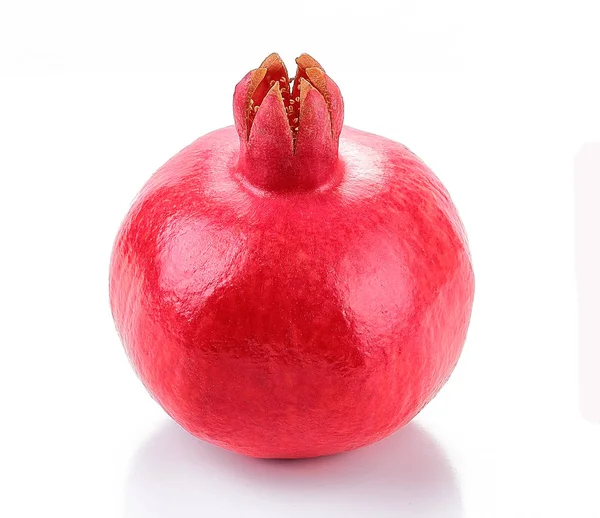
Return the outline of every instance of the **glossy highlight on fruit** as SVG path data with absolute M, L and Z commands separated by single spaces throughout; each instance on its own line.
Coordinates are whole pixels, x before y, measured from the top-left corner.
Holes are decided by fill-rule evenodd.
M 343 126 L 343 103 L 340 91 L 318 62 L 306 54 L 299 57 L 293 82 L 279 56 L 274 53 L 239 82 L 234 93 L 234 125 L 203 136 L 174 156 L 151 177 L 132 205 L 117 235 L 110 266 L 110 300 L 116 326 L 132 365 L 150 393 L 173 419 L 195 436 L 239 453 L 262 458 L 295 458 L 319 456 L 351 450 L 384 438 L 411 420 L 447 381 L 461 353 L 471 313 L 474 280 L 465 232 L 446 189 L 422 161 L 402 145 L 385 138 Z

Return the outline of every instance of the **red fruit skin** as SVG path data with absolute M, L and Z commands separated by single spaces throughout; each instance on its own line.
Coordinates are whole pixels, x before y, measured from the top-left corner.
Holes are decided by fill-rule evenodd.
M 110 297 L 115 322 L 130 360 L 147 389 L 171 416 L 193 435 L 234 451 L 255 457 L 292 458 L 320 456 L 350 450 L 382 439 L 412 419 L 445 383 L 458 360 L 466 334 L 472 306 L 474 282 L 465 233 L 450 197 L 435 175 L 406 147 L 386 139 L 345 127 L 340 138 L 339 161 L 344 170 L 337 183 L 319 191 L 264 194 L 240 181 L 236 168 L 240 146 L 235 128 L 229 127 L 202 137 L 176 155 L 153 176 L 136 199 L 119 232 L 113 252 L 110 275 Z
M 354 449 L 385 437 L 412 419 L 445 383 L 458 360 L 466 334 L 472 306 L 474 282 L 465 232 L 447 192 L 431 171 L 402 144 L 343 126 L 343 101 L 338 88 L 311 56 L 300 56 L 293 90 L 282 60 L 274 53 L 239 83 L 234 94 L 234 126 L 208 134 L 181 151 L 154 174 L 134 202 L 118 233 L 111 261 L 110 296 L 114 319 L 129 359 L 150 393 L 176 421 L 197 437 L 250 456 L 284 458 L 315 457 Z

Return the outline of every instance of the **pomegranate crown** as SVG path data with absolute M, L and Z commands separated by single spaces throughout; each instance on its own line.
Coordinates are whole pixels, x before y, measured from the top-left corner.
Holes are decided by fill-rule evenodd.
M 234 95 L 234 121 L 240 140 L 240 170 L 252 184 L 271 190 L 314 188 L 326 182 L 336 167 L 339 138 L 343 123 L 343 101 L 338 87 L 327 75 L 319 63 L 309 55 L 303 54 L 296 59 L 297 69 L 296 76 L 290 79 L 285 65 L 277 53 L 273 53 L 266 58 L 258 68 L 249 72 L 236 87 Z

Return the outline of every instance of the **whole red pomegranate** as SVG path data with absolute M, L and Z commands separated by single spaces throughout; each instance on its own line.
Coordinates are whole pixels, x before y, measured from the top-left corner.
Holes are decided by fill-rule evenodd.
M 293 85 L 279 56 L 274 53 L 238 83 L 234 96 L 235 126 L 212 132 L 186 147 L 154 174 L 138 196 L 121 227 L 113 251 L 110 275 L 110 295 L 114 319 L 127 353 L 144 385 L 169 414 L 193 435 L 232 450 L 255 457 L 297 458 L 331 454 L 357 448 L 386 437 L 413 418 L 444 384 L 456 364 L 465 339 L 472 306 L 474 282 L 465 233 L 448 193 L 430 170 L 404 146 L 381 137 L 343 126 L 343 104 L 339 89 L 312 57 L 301 55 Z

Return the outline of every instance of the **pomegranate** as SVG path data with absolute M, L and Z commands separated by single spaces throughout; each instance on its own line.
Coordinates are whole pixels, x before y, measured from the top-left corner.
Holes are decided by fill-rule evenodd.
M 446 189 L 422 161 L 400 143 L 343 126 L 343 101 L 337 86 L 314 59 L 305 54 L 297 58 L 297 73 L 291 80 L 279 55 L 272 54 L 236 86 L 233 105 L 235 125 L 204 135 L 172 158 L 152 176 L 135 200 L 117 235 L 110 267 L 110 298 L 115 323 L 129 358 L 146 388 L 173 419 L 195 436 L 239 453 L 262 458 L 295 458 L 320 456 L 354 449 L 382 439 L 412 419 L 447 381 L 461 353 L 471 313 L 474 281 L 465 232 Z

